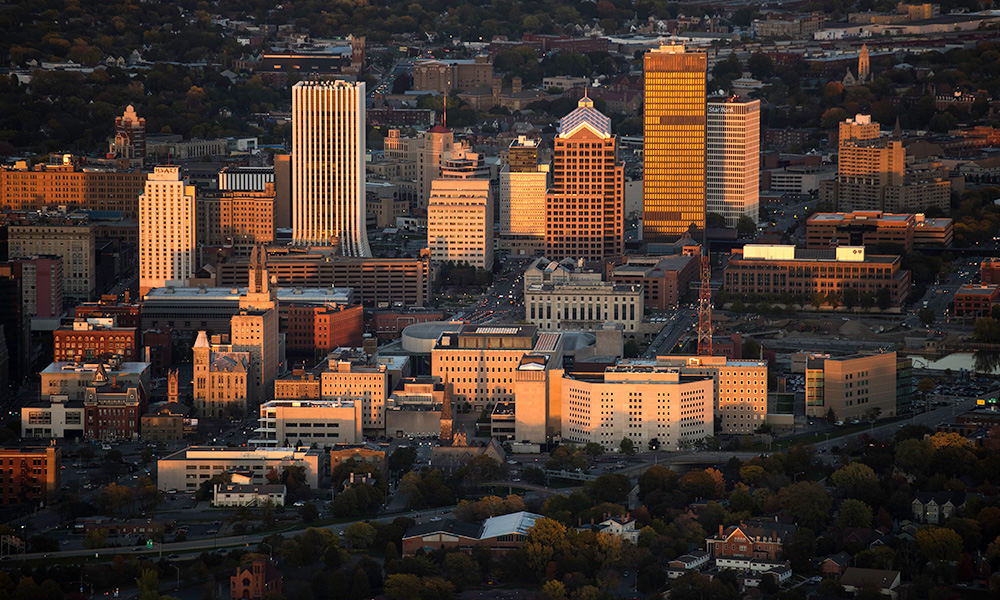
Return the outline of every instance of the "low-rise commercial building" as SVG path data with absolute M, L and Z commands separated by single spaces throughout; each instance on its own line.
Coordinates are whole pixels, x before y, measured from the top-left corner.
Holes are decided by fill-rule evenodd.
M 92 317 L 84 319 L 77 319 L 70 325 L 61 327 L 53 332 L 53 356 L 55 361 L 86 361 L 103 360 L 116 355 L 120 360 L 132 362 L 138 359 L 138 350 L 137 327 L 119 327 L 115 317 Z
M 967 284 L 962 286 L 954 293 L 954 316 L 959 317 L 969 316 L 976 317 L 989 315 L 994 304 L 1000 302 L 1000 285 L 983 283 L 978 285 Z
M 675 309 L 687 295 L 691 284 L 699 275 L 699 263 L 700 251 L 693 251 L 687 254 L 670 256 L 623 256 L 624 263 L 613 267 L 609 276 L 609 281 L 621 285 L 641 285 L 645 309 L 659 311 Z
M 343 444 L 355 444 L 363 442 L 361 423 L 362 402 L 358 399 L 348 400 L 274 400 L 260 406 L 257 433 L 259 437 L 251 439 L 250 443 L 262 447 L 301 446 L 325 448 Z
M 884 295 L 889 306 L 900 306 L 910 291 L 910 271 L 901 269 L 901 258 L 897 256 L 866 255 L 865 247 L 845 246 L 824 250 L 806 250 L 784 245 L 761 245 L 751 244 L 734 252 L 724 272 L 724 290 L 736 295 L 791 294 L 802 303 L 808 303 L 817 292 L 827 297 L 841 295 L 849 289 L 860 294 Z
M 60 490 L 61 449 L 53 445 L 43 447 L 26 447 L 0 448 L 0 464 L 5 465 L 6 469 L 0 471 L 0 505 L 13 505 L 27 503 L 35 504 L 47 500 Z
M 193 424 L 188 416 L 191 407 L 175 402 L 167 402 L 152 406 L 148 413 L 142 416 L 140 420 L 140 431 L 142 439 L 147 442 L 155 442 L 174 441 L 182 439 L 188 428 L 195 429 L 197 419 Z
M 878 244 L 894 244 L 904 252 L 909 252 L 916 245 L 929 245 L 950 246 L 953 238 L 952 220 L 944 218 L 928 219 L 922 214 L 891 214 L 880 211 L 856 211 L 852 213 L 816 213 L 808 219 L 806 228 L 807 248 L 814 249 L 830 248 L 835 245 L 873 247 Z
M 219 507 L 252 507 L 261 506 L 269 502 L 274 506 L 285 506 L 286 486 L 278 484 L 260 484 L 216 483 L 213 492 L 212 506 Z
M 86 391 L 98 377 L 116 381 L 120 384 L 136 385 L 144 390 L 150 390 L 150 376 L 151 364 L 144 362 L 120 362 L 114 357 L 107 362 L 97 363 L 53 362 L 40 372 L 41 385 L 40 396 L 44 401 L 54 396 L 63 396 L 69 401 L 83 401 L 86 396 Z M 98 376 L 98 371 L 103 371 L 102 375 Z
M 474 547 L 483 547 L 495 553 L 501 554 L 513 549 L 521 547 L 526 541 L 528 531 L 542 515 L 522 511 L 487 519 L 482 525 L 461 522 L 450 519 L 416 525 L 407 530 L 402 539 L 402 555 L 411 556 L 421 549 L 428 551 L 455 548 L 468 552 Z
M 266 484 L 268 474 L 273 471 L 278 474 L 289 467 L 300 466 L 304 468 L 306 484 L 315 490 L 324 485 L 329 471 L 328 461 L 325 452 L 317 449 L 271 448 L 259 448 L 255 449 L 193 446 L 175 452 L 157 461 L 157 488 L 163 492 L 170 489 L 187 490 L 196 490 L 212 476 L 235 471 L 249 473 L 251 484 Z
M 806 416 L 825 418 L 832 412 L 835 419 L 842 421 L 892 417 L 897 414 L 896 396 L 897 390 L 897 359 L 895 351 L 889 353 L 866 355 L 858 354 L 841 357 L 834 357 L 827 355 L 814 355 L 807 359 L 805 378 Z

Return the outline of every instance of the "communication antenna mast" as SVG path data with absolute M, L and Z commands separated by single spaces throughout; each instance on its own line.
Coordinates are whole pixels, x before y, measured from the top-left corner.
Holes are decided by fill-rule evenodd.
M 711 305 L 711 291 L 710 286 L 711 270 L 709 257 L 706 253 L 701 260 L 701 281 L 698 312 L 699 319 L 697 343 L 697 352 L 699 356 L 709 356 L 713 355 L 712 338 Z

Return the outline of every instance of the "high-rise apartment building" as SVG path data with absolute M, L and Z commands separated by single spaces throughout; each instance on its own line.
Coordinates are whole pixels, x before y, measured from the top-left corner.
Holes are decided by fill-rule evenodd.
M 624 183 L 623 166 L 617 159 L 617 138 L 611 134 L 611 120 L 595 108 L 592 100 L 585 96 L 578 102 L 578 108 L 561 119 L 558 134 L 554 140 L 553 174 L 552 187 L 546 198 L 545 235 L 546 241 L 545 255 L 552 259 L 572 258 L 597 261 L 622 255 L 623 246 Z
M 491 269 L 493 264 L 493 213 L 492 198 L 487 179 L 438 179 L 433 182 L 428 207 L 428 243 L 432 260 L 442 262 L 449 261 L 459 265 L 465 263 L 475 268 Z
M 365 83 L 314 80 L 299 82 L 293 86 L 292 95 L 293 134 L 292 203 L 293 243 L 300 245 L 337 245 L 344 256 L 371 257 L 366 231 L 365 182 Z
M 510 144 L 507 163 L 501 170 L 499 176 L 499 231 L 501 248 L 510 250 L 514 254 L 533 255 L 544 250 L 546 197 L 549 180 L 549 164 L 538 165 L 538 140 L 520 136 Z
M 196 268 L 195 261 L 196 242 L 195 233 L 195 187 L 182 178 L 179 166 L 156 166 L 147 179 L 145 191 L 139 198 L 139 231 L 140 294 L 144 295 L 153 287 L 164 287 L 168 282 L 184 286 Z
M 706 85 L 707 55 L 700 52 L 685 52 L 684 45 L 665 45 L 644 54 L 644 126 L 643 239 L 650 242 L 671 241 L 692 230 L 703 231 L 705 224 L 705 173 Z
M 756 222 L 758 218 L 760 135 L 760 100 L 748 101 L 733 97 L 709 99 L 707 105 L 705 181 L 706 211 L 717 213 L 725 217 L 727 227 L 735 227 L 741 216 L 746 216 Z
M 821 183 L 820 200 L 832 202 L 839 210 L 852 211 L 876 211 L 885 210 L 887 204 L 896 205 L 899 201 L 886 199 L 899 196 L 904 187 L 906 177 L 905 152 L 901 140 L 896 138 L 881 138 L 879 124 L 872 121 L 869 115 L 858 114 L 852 119 L 848 119 L 839 124 L 838 175 L 836 180 Z
M 127 106 L 122 116 L 115 119 L 115 137 L 109 148 L 109 153 L 117 158 L 142 161 L 146 155 L 146 124 L 145 119 L 139 117 L 131 104 Z

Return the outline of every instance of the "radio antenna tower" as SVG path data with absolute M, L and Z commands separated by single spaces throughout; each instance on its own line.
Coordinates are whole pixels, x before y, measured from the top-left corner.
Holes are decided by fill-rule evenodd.
M 698 356 L 709 356 L 713 354 L 712 338 L 711 303 L 711 291 L 710 287 L 711 269 L 708 254 L 703 254 L 701 261 L 701 280 L 698 311 L 699 323 L 698 327 L 697 348 Z

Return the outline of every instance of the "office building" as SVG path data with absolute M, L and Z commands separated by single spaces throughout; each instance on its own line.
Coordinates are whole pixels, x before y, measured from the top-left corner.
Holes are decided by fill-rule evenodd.
M 0 505 L 13 505 L 25 503 L 36 505 L 51 499 L 60 489 L 61 449 L 53 445 L 45 447 L 24 447 L 0 448 L 0 464 L 7 466 L 0 474 Z
M 183 490 L 197 490 L 207 479 L 228 472 L 239 472 L 250 473 L 250 484 L 265 484 L 269 473 L 273 471 L 280 474 L 289 467 L 299 466 L 304 468 L 305 482 L 309 487 L 315 490 L 325 483 L 329 474 L 328 460 L 324 451 L 316 449 L 274 448 L 260 448 L 256 449 L 190 446 L 157 461 L 157 489 L 164 491 L 172 489 Z
M 900 187 L 905 184 L 905 150 L 900 139 L 895 135 L 891 138 L 880 138 L 879 123 L 872 121 L 869 115 L 858 114 L 853 118 L 839 124 L 838 175 L 836 180 L 821 182 L 820 200 L 830 202 L 840 210 L 849 211 L 878 211 L 886 209 L 887 190 L 894 189 L 898 196 Z
M 226 166 L 218 173 L 218 189 L 225 191 L 266 191 L 268 184 L 274 184 L 276 178 L 275 167 Z
M 413 67 L 413 82 L 414 90 L 436 91 L 442 94 L 447 95 L 455 91 L 460 91 L 491 86 L 493 76 L 493 66 L 489 55 L 477 56 L 472 59 L 452 59 L 444 60 L 434 59 L 417 61 Z
M 646 310 L 659 311 L 678 309 L 679 304 L 688 297 L 691 284 L 699 277 L 700 259 L 700 248 L 694 245 L 690 253 L 667 256 L 642 256 L 630 255 L 623 257 L 624 263 L 614 265 L 608 277 L 609 281 L 619 285 L 641 286 L 644 304 Z
M 175 441 L 182 439 L 185 433 L 185 424 L 193 423 L 189 417 L 190 407 L 174 402 L 166 402 L 152 406 L 147 414 L 140 416 L 140 434 L 142 439 L 147 442 Z M 194 419 L 193 424 L 196 425 L 198 419 Z M 192 429 L 197 430 L 195 425 Z
M 181 177 L 180 166 L 156 166 L 153 173 L 149 175 L 144 193 L 140 196 L 139 225 L 140 233 L 139 248 L 139 280 L 140 295 L 144 295 L 151 289 L 168 285 L 185 286 L 197 268 L 196 257 L 195 188 Z
M 210 343 L 206 332 L 200 331 L 192 350 L 193 374 L 193 405 L 198 416 L 204 418 L 240 417 L 247 414 L 251 400 L 256 398 L 251 353 L 245 350 L 238 350 L 230 343 L 227 335 L 213 335 Z
M 758 219 L 760 140 L 760 100 L 743 100 L 738 97 L 711 98 L 707 104 L 705 183 L 706 211 L 722 215 L 726 220 L 726 227 L 735 227 L 740 217 L 746 216 L 756 223 Z
M 701 52 L 685 52 L 684 45 L 663 45 L 644 54 L 643 239 L 648 242 L 672 241 L 687 232 L 703 232 L 705 227 L 706 95 L 707 55 Z
M 57 362 L 92 362 L 106 359 L 111 356 L 118 356 L 120 361 L 129 362 L 137 361 L 139 357 L 139 341 L 136 327 L 123 327 L 118 325 L 116 318 L 112 317 L 92 317 L 74 320 L 72 324 L 60 327 L 53 332 L 53 360 Z
M 453 403 L 470 403 L 477 412 L 500 402 L 514 402 L 514 374 L 523 356 L 534 348 L 536 337 L 547 342 L 561 340 L 559 334 L 537 335 L 537 327 L 532 325 L 491 326 L 486 325 L 463 325 L 457 333 L 442 333 L 431 351 L 431 374 L 447 385 L 451 385 Z
M 401 305 L 406 306 L 424 306 L 430 298 L 431 268 L 429 250 L 418 258 L 358 258 L 334 256 L 319 249 L 311 249 L 308 253 L 288 251 L 269 252 L 268 261 L 269 274 L 276 279 L 279 286 L 290 288 L 326 288 L 351 289 L 355 300 L 369 306 Z M 219 262 L 217 274 L 217 285 L 227 288 L 246 286 L 247 281 L 247 263 L 243 259 Z
M 432 184 L 428 206 L 427 236 L 432 261 L 447 262 L 488 270 L 493 267 L 493 207 L 489 179 L 435 179 Z
M 144 188 L 147 174 L 139 171 L 119 170 L 102 166 L 83 165 L 71 155 L 63 155 L 60 164 L 38 164 L 29 169 L 27 162 L 18 161 L 13 168 L 0 167 L 0 209 L 33 211 L 49 207 L 63 206 L 98 211 L 114 211 L 133 219 L 139 217 L 138 199 Z
M 384 141 L 384 162 L 372 166 L 373 170 L 392 183 L 398 186 L 401 197 L 410 197 L 414 208 L 426 209 L 433 180 L 441 178 L 441 169 L 444 157 L 452 152 L 455 145 L 453 131 L 442 125 L 435 125 L 426 132 L 422 132 L 416 137 L 401 137 L 399 129 L 390 129 Z
M 677 450 L 713 434 L 713 382 L 711 376 L 685 375 L 674 369 L 639 368 L 621 364 L 600 373 L 576 373 L 562 377 L 562 435 L 564 440 L 582 444 L 597 442 L 607 451 L 614 451 L 625 437 L 631 439 L 638 448 L 646 450 L 651 442 L 662 450 Z
M 901 253 L 909 252 L 917 245 L 950 246 L 953 238 L 953 220 L 945 218 L 928 219 L 922 214 L 892 214 L 881 211 L 856 211 L 849 213 L 817 213 L 809 217 L 806 224 L 806 247 L 810 249 L 825 249 L 836 245 L 869 246 L 873 250 L 877 244 L 891 244 L 899 247 Z
M 990 316 L 994 304 L 1000 303 L 1000 285 L 980 283 L 982 284 L 969 284 L 961 286 L 954 294 L 954 316 L 959 317 L 969 316 L 973 317 Z
M 887 306 L 900 306 L 910 292 L 911 272 L 901 269 L 901 258 L 897 255 L 866 255 L 865 247 L 843 246 L 826 250 L 804 250 L 789 246 L 748 244 L 733 254 L 724 272 L 724 290 L 736 295 L 791 294 L 794 302 L 807 305 L 818 293 L 826 298 L 825 304 L 835 297 L 840 304 L 846 290 L 852 290 L 860 296 L 870 294 Z
M 363 344 L 364 326 L 364 311 L 362 306 L 358 305 L 349 306 L 341 304 L 313 305 L 303 305 L 292 303 L 281 307 L 280 314 L 288 350 L 312 354 L 319 352 L 326 353 L 340 347 L 359 347 Z
M 122 115 L 115 118 L 115 136 L 109 147 L 109 153 L 116 158 L 131 161 L 137 161 L 140 166 L 146 155 L 146 120 L 138 116 L 133 106 L 129 104 Z
M 211 250 L 231 246 L 234 256 L 248 257 L 253 247 L 260 245 L 269 245 L 275 240 L 275 188 L 273 182 L 263 183 L 263 190 L 253 190 L 230 188 L 223 191 L 198 196 L 196 203 L 197 243 L 200 248 Z M 227 183 L 238 186 L 238 179 Z M 201 262 L 207 262 L 204 257 Z
M 595 108 L 592 100 L 586 96 L 578 102 L 578 108 L 561 119 L 558 133 L 554 140 L 554 152 L 552 172 L 552 187 L 546 198 L 545 232 L 546 256 L 555 259 L 569 258 L 598 261 L 621 256 L 623 249 L 624 190 L 624 168 L 617 156 L 617 138 L 611 134 L 611 120 Z
M 56 256 L 62 261 L 63 293 L 66 298 L 80 303 L 94 299 L 97 288 L 97 272 L 96 231 L 92 220 L 79 214 L 71 215 L 61 212 L 39 213 L 11 219 L 8 229 L 9 256 L 11 260 L 20 259 L 29 260 L 39 256 Z M 25 288 L 29 293 L 31 288 Z
M 361 82 L 311 80 L 295 83 L 292 92 L 293 131 L 292 210 L 293 242 L 298 245 L 334 245 L 344 256 L 371 257 L 365 225 L 365 84 Z
M 808 417 L 826 418 L 831 412 L 837 421 L 873 419 L 873 411 L 878 413 L 877 419 L 896 416 L 897 360 L 895 351 L 881 354 L 866 355 L 858 354 L 841 357 L 832 357 L 828 355 L 813 355 L 807 359 L 805 377 L 806 393 L 806 413 Z
M 658 367 L 678 369 L 683 375 L 703 375 L 713 378 L 714 396 L 713 408 L 715 422 L 724 434 L 746 435 L 755 433 L 759 427 L 765 424 L 767 416 L 767 362 L 750 357 L 746 360 L 731 360 L 723 356 L 677 357 L 673 356 L 658 356 L 655 363 Z M 630 361 L 630 364 L 640 365 L 645 361 Z
M 356 444 L 365 442 L 362 433 L 362 402 L 358 399 L 338 400 L 272 400 L 260 406 L 257 436 L 248 441 L 258 447 L 280 447 L 284 446 L 328 448 L 340 444 Z
M 513 254 L 530 256 L 545 250 L 545 229 L 546 195 L 549 183 L 550 164 L 538 165 L 538 140 L 520 136 L 509 145 L 507 163 L 501 170 L 499 176 L 499 245 Z
M 21 267 L 23 290 L 23 308 L 29 317 L 59 317 L 63 315 L 64 301 L 64 279 L 62 258 L 58 256 L 39 256 L 15 260 Z

